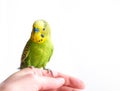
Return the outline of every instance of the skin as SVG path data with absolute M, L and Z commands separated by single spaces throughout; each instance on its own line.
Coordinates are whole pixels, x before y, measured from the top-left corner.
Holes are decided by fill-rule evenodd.
M 61 73 L 57 72 L 54 72 L 53 70 L 53 74 L 51 75 L 48 71 L 35 68 L 27 68 L 23 69 L 15 73 L 9 77 L 3 82 L 0 85 L 0 91 L 81 91 L 84 87 L 84 85 L 82 81 L 78 79 Z M 53 77 L 52 75 L 53 75 L 55 76 Z

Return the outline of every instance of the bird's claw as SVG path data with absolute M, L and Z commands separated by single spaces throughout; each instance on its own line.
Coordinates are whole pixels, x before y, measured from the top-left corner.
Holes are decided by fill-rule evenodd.
M 52 70 L 50 69 L 43 68 L 45 71 L 46 69 L 49 75 L 50 73 L 53 78 L 54 76 Z

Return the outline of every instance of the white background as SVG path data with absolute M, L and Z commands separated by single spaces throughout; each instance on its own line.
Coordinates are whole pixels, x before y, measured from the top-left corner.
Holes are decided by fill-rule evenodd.
M 53 55 L 50 62 L 47 67 L 53 70 L 59 71 L 79 78 L 85 82 L 86 88 L 84 91 L 120 91 L 120 1 L 118 0 L 0 0 L 0 82 L 1 82 L 14 72 L 16 72 L 20 64 L 20 59 L 22 52 L 27 40 L 29 39 L 32 28 L 32 25 L 35 19 L 43 19 L 47 20 L 50 24 L 52 29 L 52 39 L 55 47 Z

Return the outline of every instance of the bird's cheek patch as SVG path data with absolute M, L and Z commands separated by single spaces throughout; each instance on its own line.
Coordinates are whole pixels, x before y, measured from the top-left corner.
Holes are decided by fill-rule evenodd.
M 38 40 L 39 43 L 43 43 L 45 40 L 46 39 L 42 38 Z

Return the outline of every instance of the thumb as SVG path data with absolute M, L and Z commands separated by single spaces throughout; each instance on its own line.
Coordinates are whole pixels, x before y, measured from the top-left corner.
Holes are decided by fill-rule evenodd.
M 39 86 L 39 90 L 42 91 L 43 90 L 56 89 L 62 86 L 65 82 L 64 78 L 58 78 L 44 77 L 40 77 L 39 80 L 39 84 L 38 82 Z

